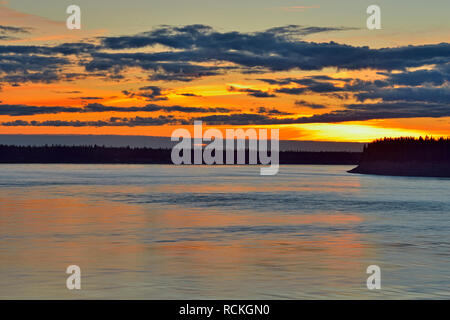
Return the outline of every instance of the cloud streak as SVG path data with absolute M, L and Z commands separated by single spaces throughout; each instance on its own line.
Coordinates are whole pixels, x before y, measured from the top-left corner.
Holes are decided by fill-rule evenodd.
M 108 120 L 90 121 L 64 121 L 60 120 L 38 121 L 32 121 L 16 120 L 2 123 L 3 126 L 48 126 L 61 127 L 65 126 L 76 127 L 83 127 L 126 126 L 130 127 L 141 126 L 174 125 L 187 125 L 192 124 L 196 120 L 200 120 L 209 125 L 279 125 L 298 124 L 321 123 L 336 123 L 354 121 L 363 121 L 377 119 L 420 118 L 438 118 L 450 116 L 450 107 L 448 104 L 430 103 L 421 103 L 411 102 L 407 103 L 389 102 L 381 102 L 383 103 L 355 104 L 346 105 L 344 110 L 335 110 L 331 112 L 307 117 L 299 117 L 281 118 L 275 117 L 284 114 L 280 111 L 275 109 L 259 109 L 257 113 L 214 114 L 210 115 L 194 117 L 187 119 L 181 118 L 177 118 L 172 115 L 155 117 L 140 117 L 128 118 L 112 117 Z
M 43 114 L 75 113 L 91 113 L 114 112 L 156 112 L 160 111 L 168 113 L 178 112 L 183 113 L 228 113 L 237 110 L 226 108 L 196 107 L 181 106 L 177 105 L 169 106 L 162 106 L 154 104 L 150 104 L 140 107 L 135 106 L 131 107 L 123 107 L 107 106 L 97 103 L 92 103 L 82 107 L 47 106 L 10 105 L 12 104 L 0 104 L 0 115 L 15 116 L 29 116 Z

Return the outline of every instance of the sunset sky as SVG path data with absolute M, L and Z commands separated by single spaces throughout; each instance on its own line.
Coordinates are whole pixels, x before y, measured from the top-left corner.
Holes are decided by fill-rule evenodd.
M 446 0 L 348 1 L 238 0 L 136 0 L 120 1 L 98 0 L 57 1 L 45 0 L 0 1 L 0 134 L 104 134 L 170 136 L 173 130 L 181 127 L 190 128 L 194 120 L 202 120 L 207 127 L 228 128 L 235 127 L 280 128 L 280 138 L 287 140 L 348 141 L 367 141 L 385 136 L 450 136 L 450 2 Z M 68 30 L 66 26 L 66 8 L 73 3 L 81 7 L 81 30 Z M 367 7 L 374 3 L 381 7 L 382 30 L 366 29 Z

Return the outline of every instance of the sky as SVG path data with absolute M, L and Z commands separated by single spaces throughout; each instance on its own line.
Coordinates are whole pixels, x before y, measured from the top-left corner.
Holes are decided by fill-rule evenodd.
M 282 140 L 299 140 L 363 142 L 386 136 L 450 136 L 450 23 L 448 17 L 450 2 L 442 0 L 339 1 L 247 0 L 218 1 L 214 0 L 134 0 L 122 1 L 100 0 L 56 1 L 15 0 L 0 2 L 0 134 L 77 134 L 169 136 L 177 128 L 191 128 L 194 120 L 202 120 L 206 127 L 225 128 L 279 128 Z M 66 8 L 73 3 L 81 7 L 81 30 L 69 30 L 66 26 Z M 367 7 L 376 3 L 381 9 L 381 30 L 370 30 L 366 27 Z

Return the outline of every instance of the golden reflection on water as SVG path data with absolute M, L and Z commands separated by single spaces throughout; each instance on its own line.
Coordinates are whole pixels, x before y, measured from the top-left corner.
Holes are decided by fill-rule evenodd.
M 196 210 L 170 206 L 166 208 L 150 205 L 135 205 L 111 201 L 101 201 L 80 197 L 48 197 L 48 189 L 43 192 L 39 190 L 28 190 L 25 196 L 0 198 L 1 226 L 2 238 L 1 242 L 2 270 L 10 276 L 1 280 L 1 298 L 46 298 L 97 297 L 144 298 L 171 297 L 184 292 L 182 281 L 196 279 L 190 288 L 205 298 L 214 293 L 214 286 L 223 287 L 222 297 L 233 297 L 232 292 L 270 298 L 272 293 L 294 297 L 305 290 L 305 286 L 296 294 L 294 287 L 284 293 L 282 288 L 268 292 L 263 283 L 271 283 L 272 290 L 280 283 L 298 282 L 307 275 L 309 286 L 323 286 L 333 278 L 347 278 L 347 282 L 359 283 L 362 266 L 361 258 L 369 253 L 361 244 L 358 234 L 343 232 L 338 236 L 322 234 L 305 237 L 300 234 L 253 234 L 245 231 L 229 234 L 221 229 L 242 226 L 260 227 L 312 225 L 350 225 L 362 222 L 362 217 L 355 214 L 314 214 L 292 215 L 286 214 L 272 215 L 244 212 L 240 213 L 209 209 Z M 64 288 L 65 269 L 70 263 L 82 267 L 83 281 L 83 290 L 74 294 Z M 173 287 L 166 295 L 158 291 L 164 286 Z M 81 186 L 72 189 L 73 194 L 79 194 Z M 129 292 L 135 283 L 135 292 Z M 106 188 L 102 192 L 112 192 Z M 198 192 L 205 192 L 201 187 Z

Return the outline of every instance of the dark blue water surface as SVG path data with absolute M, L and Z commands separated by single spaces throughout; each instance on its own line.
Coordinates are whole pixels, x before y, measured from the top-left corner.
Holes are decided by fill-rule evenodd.
M 86 165 L 0 165 L 0 299 L 39 298 L 194 299 L 295 299 L 336 298 L 345 299 L 450 298 L 450 179 L 355 175 L 347 173 L 349 166 L 282 166 L 277 176 L 260 176 L 257 166 L 228 166 Z M 82 289 L 70 291 L 66 288 L 66 267 L 77 264 L 82 270 Z M 366 284 L 368 265 L 378 265 L 381 269 L 381 290 L 368 290 Z

